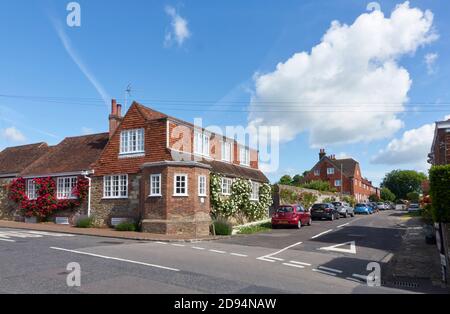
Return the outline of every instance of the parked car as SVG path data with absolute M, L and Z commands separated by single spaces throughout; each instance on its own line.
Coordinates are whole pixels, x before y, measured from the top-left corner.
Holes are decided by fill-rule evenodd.
M 379 212 L 378 205 L 376 202 L 371 202 L 367 204 L 371 209 L 373 214 L 374 213 Z
M 372 208 L 369 204 L 363 203 L 359 203 L 355 205 L 355 214 L 364 214 L 369 215 L 373 213 L 373 209 Z
M 378 210 L 387 210 L 387 207 L 385 203 L 383 202 L 378 202 L 377 205 Z
M 275 228 L 279 226 L 296 226 L 299 230 L 302 226 L 306 225 L 310 226 L 312 222 L 311 214 L 309 210 L 305 209 L 302 205 L 294 204 L 292 205 L 283 205 L 278 208 L 272 217 L 272 227 Z
M 325 218 L 330 220 L 332 221 L 340 218 L 340 215 L 338 211 L 333 204 L 329 203 L 316 203 L 318 204 L 314 204 L 311 208 L 311 215 L 312 219 L 321 219 Z
M 416 212 L 421 210 L 419 204 L 413 203 L 411 203 L 408 208 L 408 212 Z
M 354 217 L 354 209 L 348 203 L 344 202 L 334 202 L 332 203 L 342 217 L 347 218 L 350 216 L 350 217 Z

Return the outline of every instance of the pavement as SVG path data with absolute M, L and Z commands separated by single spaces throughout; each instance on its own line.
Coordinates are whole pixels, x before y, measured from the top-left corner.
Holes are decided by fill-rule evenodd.
M 384 268 L 400 248 L 405 230 L 399 226 L 400 218 L 387 211 L 375 215 L 328 221 L 314 221 L 313 225 L 300 229 L 278 229 L 265 233 L 233 237 L 216 241 L 174 242 L 154 241 L 150 242 L 133 240 L 4 228 L 0 228 L 0 293 L 112 293 L 239 294 L 310 293 L 319 294 L 406 293 L 425 292 L 408 287 L 372 287 L 367 284 L 367 277 L 377 266 L 369 263 L 376 262 L 381 268 L 381 278 Z M 67 280 L 74 268 L 67 270 L 70 263 L 78 263 L 81 269 L 81 286 L 68 288 Z

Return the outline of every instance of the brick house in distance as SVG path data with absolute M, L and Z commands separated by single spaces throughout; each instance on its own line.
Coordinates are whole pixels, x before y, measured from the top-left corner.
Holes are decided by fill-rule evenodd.
M 430 154 L 427 156 L 429 157 L 428 162 L 433 165 L 443 165 L 450 164 L 450 118 L 449 120 L 436 122 L 435 132 Z
M 375 194 L 380 196 L 380 189 L 373 186 L 371 181 L 363 177 L 361 171 L 359 163 L 355 160 L 351 158 L 337 159 L 335 155 L 327 156 L 325 150 L 321 148 L 319 155 L 319 161 L 306 175 L 304 179 L 305 182 L 317 181 L 319 180 L 329 182 L 331 188 L 335 188 L 340 193 L 354 197 L 359 202 L 366 202 L 369 200 L 369 196 Z
M 90 183 L 89 197 L 80 210 L 80 214 L 88 214 L 105 225 L 111 225 L 113 219 L 132 219 L 141 223 L 142 231 L 165 234 L 179 234 L 193 236 L 205 236 L 209 234 L 211 208 L 210 203 L 210 173 L 222 174 L 222 192 L 225 196 L 230 193 L 231 185 L 234 179 L 241 178 L 250 180 L 252 185 L 252 199 L 258 201 L 260 185 L 268 182 L 267 177 L 258 169 L 258 152 L 240 144 L 236 140 L 227 138 L 191 124 L 164 114 L 134 102 L 123 117 L 121 112 L 122 106 L 112 99 L 109 121 L 109 132 L 66 139 L 29 164 L 22 165 L 11 178 L 20 177 L 27 179 L 27 194 L 31 195 L 34 189 L 32 179 L 40 177 L 53 177 L 56 183 L 58 198 L 70 198 L 78 176 L 82 175 L 89 179 Z M 0 164 L 0 173 L 11 171 Z M 0 205 L 0 212 L 4 211 Z

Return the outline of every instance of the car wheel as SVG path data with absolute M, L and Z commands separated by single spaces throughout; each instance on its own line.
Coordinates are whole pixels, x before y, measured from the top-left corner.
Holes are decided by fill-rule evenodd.
M 311 226 L 312 224 L 312 218 L 309 218 L 308 224 L 306 225 Z
M 334 214 L 332 214 L 330 220 L 333 221 L 334 221 L 335 218 Z
M 344 218 L 348 218 L 348 212 L 346 212 L 344 216 Z
M 302 228 L 302 224 L 300 218 L 298 221 L 297 228 L 300 229 Z

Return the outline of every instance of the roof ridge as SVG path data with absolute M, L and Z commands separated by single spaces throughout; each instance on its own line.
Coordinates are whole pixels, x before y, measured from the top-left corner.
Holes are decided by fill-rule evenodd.
M 63 138 L 66 139 L 70 139 L 77 138 L 88 137 L 100 135 L 105 135 L 110 133 L 108 132 L 104 132 L 100 133 L 96 133 L 83 135 L 75 136 L 70 136 Z
M 50 146 L 45 142 L 36 142 L 38 143 L 26 144 L 22 145 L 14 146 L 5 147 L 4 150 L 5 150 L 13 148 L 21 148 L 33 146 L 37 146 L 42 147 L 40 146 L 45 145 Z

